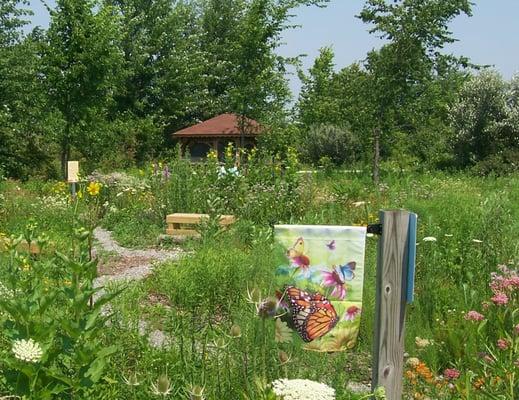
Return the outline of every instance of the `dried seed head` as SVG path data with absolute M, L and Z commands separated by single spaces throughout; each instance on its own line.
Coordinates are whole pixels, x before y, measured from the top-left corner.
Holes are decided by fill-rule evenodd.
M 189 395 L 190 400 L 204 400 L 204 388 L 195 384 L 188 389 Z
M 166 374 L 161 374 L 158 379 L 156 383 L 152 383 L 152 392 L 156 395 L 165 397 L 171 393 L 172 389 L 171 383 L 169 379 Z
M 238 338 L 241 337 L 241 330 L 240 326 L 236 325 L 232 325 L 230 331 L 230 336 L 234 338 Z
M 289 362 L 291 358 L 287 353 L 281 350 L 278 353 L 278 358 L 280 362 L 281 365 L 283 365 Z

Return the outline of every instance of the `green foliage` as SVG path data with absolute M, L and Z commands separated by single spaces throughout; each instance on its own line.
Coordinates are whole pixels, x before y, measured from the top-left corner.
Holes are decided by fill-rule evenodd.
M 477 177 L 462 175 L 417 174 L 386 168 L 380 176 L 384 183 L 375 188 L 367 174 L 333 170 L 328 174 L 297 174 L 296 157 L 291 150 L 284 161 L 251 155 L 253 168 L 244 163 L 234 173 L 232 155 L 228 153 L 223 172 L 212 154 L 208 162 L 194 165 L 177 159 L 165 163 L 139 171 L 91 176 L 103 184 L 98 195 L 90 195 L 81 183 L 82 198 L 78 203 L 78 215 L 92 210 L 96 217 L 82 219 L 109 225 L 125 243 L 145 247 L 155 245 L 157 235 L 164 232 L 164 214 L 175 211 L 159 207 L 164 200 L 187 208 L 178 211 L 199 211 L 216 215 L 233 211 L 240 219 L 224 232 L 211 223 L 200 227 L 204 240 L 183 245 L 187 251 L 180 260 L 155 264 L 153 274 L 143 281 L 127 285 L 121 295 L 110 301 L 109 326 L 102 323 L 93 344 L 119 343 L 121 349 L 107 357 L 100 379 L 90 387 L 81 386 L 81 398 L 148 398 L 158 376 L 166 374 L 172 385 L 171 398 L 188 396 L 193 384 L 204 388 L 206 399 L 260 398 L 266 384 L 282 377 L 317 380 L 336 388 L 338 400 L 363 398 L 349 393 L 348 383 L 368 380 L 373 327 L 376 268 L 366 268 L 360 342 L 354 352 L 324 355 L 300 351 L 298 342 L 276 344 L 273 322 L 257 318 L 258 300 L 273 295 L 271 275 L 276 266 L 269 223 L 285 221 L 291 223 L 345 225 L 374 223 L 379 209 L 406 208 L 419 214 L 415 302 L 408 307 L 406 326 L 406 351 L 425 362 L 433 379 L 448 368 L 465 366 L 479 375 L 485 371 L 489 383 L 498 370 L 480 366 L 476 353 L 489 350 L 459 310 L 482 310 L 479 305 L 491 296 L 487 284 L 488 276 L 503 259 L 514 269 L 519 256 L 514 234 L 519 222 L 517 177 Z M 25 229 L 28 215 L 49 229 L 47 246 L 57 246 L 71 261 L 82 255 L 77 246 L 74 258 L 70 241 L 89 232 L 74 231 L 67 222 L 74 220 L 66 185 L 32 181 L 18 185 L 10 181 L 0 183 L 0 229 L 8 235 L 22 231 L 29 238 L 31 229 Z M 30 284 L 39 299 L 46 299 L 60 283 L 60 293 L 47 312 L 31 315 L 33 323 L 50 320 L 41 330 L 54 326 L 61 335 L 74 320 L 66 290 L 73 287 L 62 285 L 80 266 L 83 274 L 92 274 L 94 265 L 70 264 L 45 248 L 37 260 L 25 256 L 15 259 L 16 285 Z M 492 352 L 498 352 L 495 344 L 499 318 L 480 331 Z M 0 253 L 0 281 L 10 289 L 14 288 L 7 279 L 10 253 Z M 4 359 L 15 362 L 11 339 L 6 339 L 3 328 L 0 349 Z M 366 266 L 376 266 L 376 238 L 367 238 Z M 4 375 L 0 383 L 1 395 L 15 393 L 6 383 L 13 375 Z M 159 330 L 166 338 L 162 349 L 149 345 Z M 465 379 L 465 375 L 454 384 L 472 389 L 477 377 Z M 18 296 L 17 303 L 33 306 L 35 296 Z M 422 349 L 414 342 L 417 336 L 430 340 L 432 344 Z M 65 344 L 55 339 L 52 351 L 64 353 Z M 499 365 L 510 370 L 513 360 L 500 358 Z M 75 366 L 66 369 L 75 380 L 81 368 Z M 88 303 L 77 293 L 83 312 L 88 315 Z M 272 193 L 256 193 L 261 186 L 276 188 Z M 488 314 L 490 318 L 503 310 L 494 307 Z M 32 336 L 44 345 L 49 337 Z M 414 394 L 419 387 L 408 385 L 409 394 Z M 134 377 L 139 386 L 124 383 Z M 448 390 L 445 399 L 458 398 Z M 471 395 L 485 398 L 481 391 L 474 391 Z M 24 271 L 25 257 L 32 269 Z M 79 355 L 69 355 L 79 365 Z M 104 263 L 112 256 L 102 253 Z M 242 202 L 240 197 L 257 200 Z M 433 236 L 436 241 L 422 239 Z
M 40 261 L 19 253 L 16 248 L 21 239 L 11 239 L 8 245 L 9 256 L 3 260 L 1 269 L 2 295 L 0 302 L 0 319 L 2 326 L 2 341 L 13 345 L 12 352 L 3 351 L 2 366 L 4 378 L 2 384 L 9 393 L 22 396 L 36 396 L 40 399 L 50 399 L 59 396 L 66 399 L 81 395 L 91 386 L 98 383 L 109 361 L 109 356 L 117 350 L 117 346 L 104 344 L 100 335 L 108 317 L 101 315 L 102 307 L 114 298 L 115 294 L 99 294 L 100 289 L 93 288 L 93 280 L 96 275 L 96 261 L 89 261 L 89 230 L 76 229 L 74 237 L 73 250 L 69 256 L 58 252 L 55 258 Z M 43 250 L 47 241 L 44 236 L 36 236 L 36 225 L 28 225 L 23 238 L 30 244 L 35 242 Z M 38 349 L 30 351 L 16 350 L 16 345 L 21 339 L 31 341 Z M 94 294 L 97 300 L 92 303 Z
M 71 151 L 73 147 L 86 157 L 92 156 L 97 148 L 96 143 L 99 139 L 99 129 L 106 121 L 107 108 L 112 98 L 121 62 L 121 55 L 114 43 L 118 42 L 117 21 L 114 17 L 112 8 L 99 6 L 95 1 L 59 0 L 55 9 L 51 13 L 51 20 L 42 54 L 42 73 L 44 77 L 43 83 L 51 107 L 57 110 L 63 120 L 63 127 L 56 132 L 55 140 L 60 149 L 62 172 L 65 176 L 66 161 L 70 159 Z
M 508 172 L 517 169 L 513 154 L 519 150 L 519 100 L 517 89 L 519 78 L 515 77 L 511 82 L 505 82 L 498 72 L 487 70 L 472 78 L 462 87 L 459 96 L 450 113 L 456 134 L 453 140 L 454 150 L 458 166 L 463 167 L 475 165 L 475 170 L 483 174 L 492 172 L 495 168 L 496 173 Z
M 299 77 L 302 83 L 302 88 L 296 108 L 297 108 L 299 122 L 307 129 L 314 125 L 325 124 L 335 124 L 339 125 L 343 121 L 341 113 L 341 99 L 339 91 L 340 90 L 335 81 L 335 76 L 333 60 L 334 54 L 331 48 L 326 47 L 321 49 L 319 56 L 315 59 L 314 64 L 309 70 L 309 75 L 307 76 L 300 70 Z
M 304 156 L 314 164 L 319 162 L 323 157 L 327 157 L 336 165 L 340 165 L 353 164 L 360 160 L 360 146 L 359 141 L 354 135 L 349 128 L 330 125 L 314 125 L 309 128 L 308 132 L 304 135 L 303 144 L 301 151 Z

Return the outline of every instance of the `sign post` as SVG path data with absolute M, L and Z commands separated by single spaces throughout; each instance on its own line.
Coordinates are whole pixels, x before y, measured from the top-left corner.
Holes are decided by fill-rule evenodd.
M 79 168 L 79 162 L 77 161 L 68 161 L 67 170 L 67 180 L 70 185 L 71 189 L 71 194 L 74 199 L 76 195 L 76 183 L 78 182 Z
M 382 227 L 382 235 L 378 244 L 375 323 L 373 355 L 372 382 L 372 389 L 383 385 L 388 400 L 398 400 L 402 399 L 403 381 L 405 314 L 407 301 L 412 300 L 412 287 L 414 279 L 414 263 L 416 240 L 416 227 L 417 215 L 406 211 L 398 210 L 396 211 L 380 211 L 379 216 Z

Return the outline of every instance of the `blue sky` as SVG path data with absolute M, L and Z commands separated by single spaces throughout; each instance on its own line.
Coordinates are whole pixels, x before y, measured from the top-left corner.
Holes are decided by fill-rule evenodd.
M 368 34 L 368 27 L 355 17 L 362 8 L 364 0 L 332 0 L 327 8 L 305 7 L 296 10 L 293 22 L 303 26 L 284 33 L 284 44 L 278 52 L 285 56 L 308 55 L 303 60 L 303 65 L 306 69 L 311 65 L 320 48 L 324 46 L 331 46 L 336 54 L 336 65 L 338 69 L 363 59 L 368 51 L 380 45 L 380 41 L 373 35 Z M 471 18 L 463 16 L 457 18 L 451 25 L 453 34 L 459 41 L 449 46 L 446 51 L 469 57 L 475 64 L 492 65 L 508 79 L 519 70 L 519 25 L 518 21 L 519 11 L 519 0 L 476 0 Z M 32 8 L 34 12 L 33 23 L 44 27 L 48 26 L 48 15 L 40 0 L 31 0 Z M 291 89 L 297 93 L 300 87 L 297 77 L 291 76 Z M 51 7 L 55 0 L 46 0 Z

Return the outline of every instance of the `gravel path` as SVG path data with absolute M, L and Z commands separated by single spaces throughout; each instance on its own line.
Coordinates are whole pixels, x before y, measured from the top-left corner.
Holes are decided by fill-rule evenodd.
M 98 227 L 94 231 L 94 237 L 98 243 L 96 247 L 108 252 L 115 253 L 116 263 L 120 268 L 110 269 L 107 270 L 114 272 L 101 275 L 94 280 L 94 287 L 100 287 L 105 285 L 110 282 L 118 282 L 132 280 L 141 280 L 151 273 L 155 264 L 169 260 L 175 260 L 180 258 L 184 253 L 182 249 L 177 249 L 169 251 L 151 249 L 145 250 L 140 250 L 130 249 L 120 246 L 112 237 L 111 232 Z M 148 323 L 144 320 L 140 320 L 138 324 L 138 329 L 141 336 L 148 335 L 148 342 L 151 347 L 158 348 L 168 347 L 171 343 L 170 336 L 158 329 L 150 330 Z M 107 304 L 103 306 L 103 312 L 107 313 L 111 312 L 111 305 Z M 94 301 L 105 291 L 102 289 L 94 295 Z
M 111 252 L 124 259 L 127 266 L 127 268 L 118 269 L 114 274 L 107 274 L 99 276 L 95 281 L 95 287 L 106 285 L 106 282 L 128 280 L 139 280 L 144 278 L 152 272 L 154 263 L 170 260 L 178 260 L 184 252 L 180 249 L 170 250 L 170 251 L 150 249 L 146 250 L 129 249 L 121 246 L 112 238 L 111 232 L 98 227 L 94 231 L 94 238 L 98 241 L 98 246 L 105 251 Z

